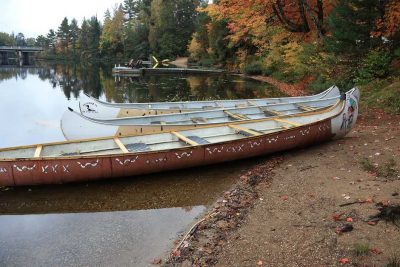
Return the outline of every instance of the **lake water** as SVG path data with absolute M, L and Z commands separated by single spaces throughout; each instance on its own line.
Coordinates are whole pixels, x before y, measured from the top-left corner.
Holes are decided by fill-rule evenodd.
M 153 259 L 163 257 L 173 246 L 173 240 L 191 224 L 211 204 L 248 168 L 263 159 L 250 159 L 220 165 L 135 177 L 76 184 L 5 188 L 0 188 L 0 266 L 147 266 Z M 80 95 L 84 92 L 103 100 L 118 102 L 139 102 L 274 97 L 281 94 L 266 84 L 226 75 L 192 76 L 169 76 L 115 77 L 111 76 L 111 67 L 89 66 L 44 65 L 26 68 L 0 66 L 0 147 L 6 147 L 64 140 L 59 124 L 62 115 L 68 107 L 77 108 Z

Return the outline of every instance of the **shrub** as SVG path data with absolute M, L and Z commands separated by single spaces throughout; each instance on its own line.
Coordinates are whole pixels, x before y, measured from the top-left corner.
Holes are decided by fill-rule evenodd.
M 247 64 L 244 68 L 244 72 L 249 75 L 261 75 L 263 72 L 263 68 L 262 63 L 258 62 L 253 62 L 249 64 Z
M 384 78 L 388 76 L 390 67 L 391 58 L 390 54 L 384 51 L 370 51 L 362 64 L 362 68 L 358 72 L 356 82 L 363 84 L 367 83 L 377 78 Z

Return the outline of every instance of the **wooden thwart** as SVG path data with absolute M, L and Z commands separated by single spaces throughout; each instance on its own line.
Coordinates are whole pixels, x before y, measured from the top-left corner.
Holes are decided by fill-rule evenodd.
M 238 125 L 227 125 L 231 128 L 241 131 L 243 131 L 255 136 L 261 135 L 261 133 L 259 133 L 250 129 L 242 127 Z
M 185 142 L 190 145 L 195 146 L 199 145 L 199 144 L 188 138 L 177 132 L 170 132 L 174 135 L 179 139 Z
M 115 142 L 121 150 L 122 151 L 124 152 L 122 153 L 129 153 L 129 151 L 117 136 L 116 138 L 115 136 L 114 140 Z
M 274 118 L 273 120 L 278 122 L 282 122 L 296 127 L 301 126 L 301 124 L 289 121 L 284 119 Z
M 240 114 L 234 114 L 226 110 L 224 110 L 225 115 L 226 114 L 230 117 L 237 120 L 244 120 L 248 119 L 248 117 L 244 115 Z
M 36 158 L 40 157 L 41 152 L 43 148 L 43 145 L 38 145 L 36 148 L 34 155 L 34 158 Z

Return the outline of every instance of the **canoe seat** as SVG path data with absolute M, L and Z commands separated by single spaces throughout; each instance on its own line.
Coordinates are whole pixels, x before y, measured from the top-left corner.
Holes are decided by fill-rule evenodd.
M 207 123 L 207 119 L 202 117 L 195 117 L 191 119 L 194 123 Z
M 189 136 L 185 137 L 199 144 L 209 144 L 210 142 L 198 136 Z
M 136 152 L 149 151 L 150 149 L 150 147 L 146 144 L 141 142 L 139 143 L 126 144 L 125 146 L 129 152 Z

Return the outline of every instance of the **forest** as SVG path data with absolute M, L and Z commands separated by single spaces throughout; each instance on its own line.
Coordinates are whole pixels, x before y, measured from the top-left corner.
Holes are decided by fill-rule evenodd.
M 333 83 L 344 89 L 359 85 L 370 97 L 371 103 L 394 112 L 400 112 L 400 92 L 398 76 L 400 67 L 400 1 L 394 0 L 232 0 L 216 0 L 211 4 L 202 0 L 124 0 L 122 4 L 116 4 L 112 10 L 106 10 L 103 22 L 94 16 L 79 23 L 76 19 L 63 18 L 58 29 L 50 29 L 46 35 L 25 39 L 23 33 L 15 34 L 0 33 L 0 45 L 23 44 L 45 47 L 44 57 L 68 60 L 88 61 L 95 60 L 124 62 L 131 58 L 146 59 L 152 54 L 162 59 L 173 59 L 177 57 L 189 57 L 190 62 L 207 67 L 211 66 L 224 68 L 230 71 L 255 75 L 268 76 L 285 83 L 305 86 L 311 91 L 321 91 Z

